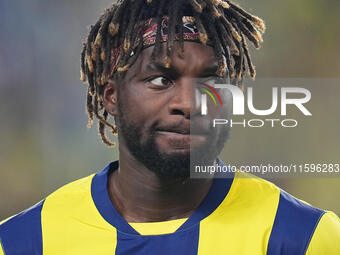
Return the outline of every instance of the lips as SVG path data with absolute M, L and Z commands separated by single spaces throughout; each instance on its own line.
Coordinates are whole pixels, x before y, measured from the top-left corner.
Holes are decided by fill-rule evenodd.
M 188 151 L 192 148 L 194 148 L 202 144 L 206 141 L 206 137 L 204 136 L 199 135 L 183 134 L 173 132 L 163 131 L 158 131 L 157 133 L 161 144 L 165 144 L 165 146 L 176 150 L 184 150 Z
M 176 128 L 168 128 L 164 129 L 159 129 L 156 131 L 163 133 L 167 133 L 171 134 L 171 133 L 175 134 L 184 135 L 190 135 L 190 129 Z
M 156 131 L 161 132 L 171 133 L 183 135 L 206 135 L 209 133 L 209 129 L 206 125 L 202 125 L 202 123 L 200 123 L 201 125 L 193 123 L 193 121 L 190 126 L 190 122 L 189 121 L 184 123 L 183 122 L 179 123 L 175 123 L 171 125 L 167 125 L 159 126 L 156 130 Z
M 161 132 L 165 132 L 181 134 L 190 134 L 190 125 L 189 121 L 183 122 L 184 121 L 180 122 L 168 124 L 161 125 L 156 128 L 157 131 Z
M 162 126 L 158 127 L 156 133 L 160 138 L 160 142 L 166 144 L 172 148 L 178 150 L 187 150 L 191 148 L 191 147 L 195 147 L 200 145 L 204 143 L 207 139 L 207 135 L 208 133 L 206 129 L 190 127 L 190 123 L 188 122 L 184 124 L 182 122 L 178 125 L 172 125 Z

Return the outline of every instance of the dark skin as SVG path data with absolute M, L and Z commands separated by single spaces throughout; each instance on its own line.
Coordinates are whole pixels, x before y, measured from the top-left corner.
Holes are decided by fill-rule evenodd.
M 119 100 L 124 103 L 124 114 L 128 114 L 129 119 L 143 128 L 141 140 L 147 139 L 149 127 L 156 122 L 161 128 L 157 131 L 155 140 L 159 150 L 167 154 L 188 154 L 193 149 L 202 145 L 206 140 L 204 125 L 198 134 L 190 133 L 190 121 L 195 119 L 195 115 L 199 117 L 200 109 L 193 106 L 194 94 L 192 88 L 192 78 L 216 76 L 217 62 L 212 48 L 195 42 L 184 42 L 184 52 L 175 51 L 171 57 L 172 63 L 170 69 L 166 69 L 159 61 L 151 62 L 152 47 L 143 50 L 136 62 L 127 72 L 124 78 L 124 88 L 120 88 L 119 95 Z M 110 198 L 116 209 L 127 222 L 155 222 L 190 217 L 206 196 L 212 184 L 212 178 L 203 179 L 177 178 L 162 179 L 153 172 L 149 170 L 130 153 L 122 136 L 118 135 L 119 145 L 119 169 L 109 176 L 108 187 Z M 117 118 L 119 113 L 118 108 L 118 86 L 114 81 L 110 81 L 105 87 L 103 96 L 104 106 L 108 113 Z M 177 126 L 176 130 L 168 128 Z

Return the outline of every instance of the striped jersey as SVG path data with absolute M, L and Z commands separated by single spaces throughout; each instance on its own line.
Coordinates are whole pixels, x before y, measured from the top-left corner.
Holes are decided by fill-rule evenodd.
M 214 178 L 212 186 L 201 204 L 189 218 L 160 222 L 136 223 L 128 223 L 117 211 L 110 200 L 107 188 L 108 174 L 118 169 L 118 161 L 109 164 L 99 173 L 81 179 L 64 186 L 36 205 L 2 222 L 0 226 L 0 254 L 11 255 L 24 254 L 45 255 L 81 255 L 93 254 L 142 255 L 253 255 L 324 255 L 340 255 L 340 220 L 334 213 L 321 210 L 295 198 L 268 181 L 238 172 L 230 178 Z M 224 166 L 220 160 L 219 165 Z

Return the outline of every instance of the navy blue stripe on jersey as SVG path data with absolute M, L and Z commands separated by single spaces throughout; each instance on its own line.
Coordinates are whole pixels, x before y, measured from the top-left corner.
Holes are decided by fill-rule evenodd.
M 27 254 L 42 255 L 42 241 L 41 218 L 41 212 L 44 200 L 34 206 L 20 213 L 7 221 L 0 226 L 0 237 L 4 253 L 6 255 Z
M 201 204 L 195 211 L 193 215 L 176 231 L 180 231 L 199 223 L 203 219 L 212 213 L 222 202 L 227 195 L 234 179 L 234 173 L 228 173 L 223 176 L 216 176 L 219 178 L 214 178 L 213 183 L 206 197 Z M 222 167 L 226 165 L 219 159 L 217 159 L 217 164 Z
M 199 224 L 198 224 L 188 230 L 184 231 L 178 231 L 174 233 L 170 234 L 159 235 L 151 236 L 140 236 L 130 235 L 119 232 L 117 234 L 117 238 L 116 255 L 132 255 L 130 254 L 139 255 L 161 254 L 164 255 L 197 255 L 198 248 L 199 234 Z
M 306 204 L 300 201 L 292 196 L 281 190 L 279 203 L 274 223 L 268 245 L 267 254 L 270 255 L 304 255 L 306 252 L 311 239 L 318 223 L 320 219 L 325 212 L 319 209 Z
M 133 229 L 117 211 L 114 207 L 110 199 L 107 187 L 108 175 L 113 171 L 117 170 L 119 166 L 119 162 L 115 161 L 106 166 L 103 170 L 95 175 L 92 181 L 91 187 L 91 191 L 94 202 L 98 210 L 104 219 L 116 228 L 118 231 L 134 235 L 141 235 L 134 229 Z M 207 195 L 201 204 L 195 212 L 177 231 L 181 231 L 197 224 L 204 218 L 211 214 L 221 203 L 228 193 L 234 178 L 234 173 L 225 174 L 224 178 L 214 178 L 213 183 Z M 218 158 L 217 163 L 222 167 L 225 165 Z
M 123 232 L 138 235 L 140 234 L 130 226 L 123 218 L 114 207 L 110 199 L 107 187 L 109 173 L 118 169 L 119 165 L 118 160 L 109 164 L 100 172 L 96 174 L 93 178 L 91 186 L 91 192 L 93 200 L 98 210 L 104 219 L 119 230 Z

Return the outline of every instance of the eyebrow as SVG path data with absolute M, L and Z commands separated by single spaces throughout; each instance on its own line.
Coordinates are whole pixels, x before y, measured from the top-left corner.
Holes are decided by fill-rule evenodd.
M 164 64 L 165 63 L 159 62 L 152 62 L 150 63 L 146 66 L 146 70 L 152 72 L 156 71 L 160 71 L 165 72 L 169 70 L 174 69 L 171 65 L 170 68 L 166 68 Z
M 160 62 L 151 62 L 146 66 L 146 70 L 150 72 L 155 72 L 159 71 L 163 73 L 168 73 L 176 77 L 179 77 L 181 72 L 172 65 L 170 65 L 170 68 L 165 67 L 164 63 Z M 216 62 L 213 64 L 205 68 L 199 73 L 197 77 L 205 77 L 217 75 L 217 72 L 219 68 L 218 64 Z

